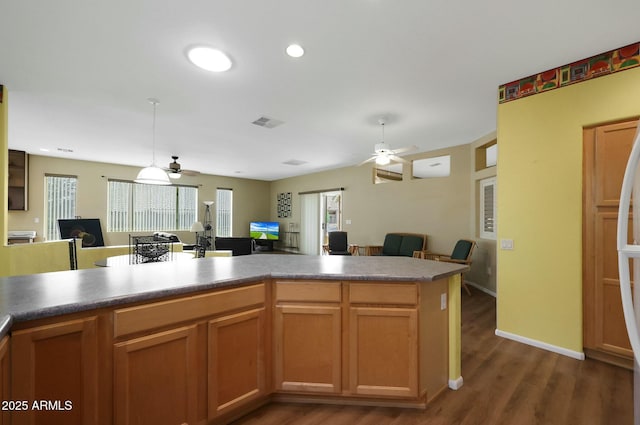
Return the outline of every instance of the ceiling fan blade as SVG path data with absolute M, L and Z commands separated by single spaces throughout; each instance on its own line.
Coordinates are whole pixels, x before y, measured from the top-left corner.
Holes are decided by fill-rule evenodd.
M 181 170 L 180 173 L 186 176 L 195 176 L 200 174 L 200 172 L 195 170 Z
M 395 154 L 403 153 L 413 151 L 418 149 L 418 147 L 414 145 L 412 145 L 410 146 L 404 147 L 396 149 L 394 149 L 391 151 Z
M 409 161 L 401 157 L 394 155 L 388 155 L 389 159 L 390 159 L 395 162 L 408 163 L 409 163 Z
M 357 165 L 360 166 L 361 166 L 367 163 L 372 162 L 376 160 L 376 156 L 372 156 L 372 157 L 364 161 Z

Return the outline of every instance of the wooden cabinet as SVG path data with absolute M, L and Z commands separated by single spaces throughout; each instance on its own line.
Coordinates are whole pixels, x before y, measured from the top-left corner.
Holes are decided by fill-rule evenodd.
M 342 349 L 341 300 L 341 282 L 275 282 L 274 339 L 275 343 L 274 370 L 275 386 L 277 390 L 299 392 L 326 393 L 340 393 L 342 389 L 341 380 Z
M 266 395 L 265 340 L 265 308 L 259 308 L 217 318 L 208 322 L 208 401 L 208 418 L 214 418 L 239 408 Z
M 165 331 L 115 344 L 114 353 L 114 411 L 115 424 L 122 425 L 165 424 L 195 424 L 197 419 L 197 393 L 198 385 L 196 326 L 192 325 Z
M 5 336 L 0 342 L 0 401 L 8 401 L 12 400 L 10 396 L 10 354 L 9 350 L 10 346 L 10 340 L 9 336 Z M 3 409 L 0 414 L 0 425 L 10 425 L 10 411 Z
M 247 406 L 267 396 L 265 355 L 266 285 L 261 282 L 252 285 L 117 309 L 114 313 L 114 395 L 115 423 L 120 425 L 149 424 L 176 424 L 224 423 Z
M 407 397 L 414 398 L 418 396 L 418 348 L 417 333 L 418 313 L 416 308 L 352 307 L 350 311 L 349 342 L 349 353 L 350 373 L 349 380 L 351 392 L 358 395 L 373 395 Z
M 275 283 L 274 306 L 274 338 L 275 344 L 274 367 L 275 388 L 279 391 L 300 396 L 305 393 L 321 393 L 345 397 L 380 398 L 410 401 L 422 405 L 446 388 L 448 383 L 448 316 L 447 305 L 448 283 L 446 278 L 435 282 L 328 282 L 280 281 Z
M 353 394 L 407 397 L 414 398 L 418 396 L 418 310 L 419 286 L 414 283 L 364 283 L 352 282 L 349 286 L 349 360 L 350 364 L 349 387 Z
M 27 210 L 28 191 L 28 155 L 23 151 L 9 150 L 8 157 L 8 210 Z
M 13 332 L 11 340 L 11 372 L 13 377 L 11 391 L 11 400 L 27 400 L 30 407 L 25 411 L 12 411 L 12 424 L 85 425 L 98 423 L 98 378 L 99 374 L 98 351 L 97 317 L 87 317 Z M 33 403 L 45 402 L 41 410 L 34 408 Z

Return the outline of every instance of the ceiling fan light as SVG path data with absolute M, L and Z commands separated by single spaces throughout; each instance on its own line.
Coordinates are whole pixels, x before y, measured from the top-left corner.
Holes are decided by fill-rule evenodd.
M 166 172 L 160 168 L 153 165 L 142 169 L 138 174 L 134 182 L 143 184 L 162 185 L 170 185 L 171 183 L 168 176 Z
M 171 179 L 179 179 L 181 176 L 181 174 L 177 172 L 170 172 L 168 174 Z
M 187 54 L 188 58 L 195 65 L 210 72 L 223 72 L 229 70 L 233 64 L 230 59 L 226 54 L 219 50 L 208 47 L 194 47 L 189 50 Z
M 387 165 L 391 162 L 390 158 L 386 155 L 378 155 L 375 161 L 377 165 Z

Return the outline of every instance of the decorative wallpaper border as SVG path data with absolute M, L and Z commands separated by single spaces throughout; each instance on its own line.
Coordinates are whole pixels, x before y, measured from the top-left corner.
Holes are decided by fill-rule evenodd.
M 499 86 L 498 95 L 499 103 L 504 103 L 528 96 L 606 75 L 640 66 L 640 41 L 621 48 L 597 55 L 566 65 L 552 69 L 512 82 Z

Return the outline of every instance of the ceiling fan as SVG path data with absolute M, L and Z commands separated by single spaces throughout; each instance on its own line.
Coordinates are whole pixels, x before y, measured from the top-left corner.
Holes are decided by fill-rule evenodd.
M 415 145 L 396 149 L 392 149 L 384 140 L 384 127 L 387 120 L 383 117 L 378 120 L 378 121 L 382 129 L 382 142 L 375 144 L 373 156 L 359 164 L 360 165 L 370 162 L 374 162 L 378 165 L 387 165 L 392 162 L 404 163 L 408 163 L 409 161 L 397 155 L 399 154 L 408 152 L 418 149 Z
M 201 173 L 199 171 L 182 169 L 180 163 L 177 162 L 179 156 L 172 156 L 173 162 L 170 163 L 168 168 L 164 169 L 169 173 L 169 177 L 173 179 L 177 179 L 181 177 L 181 175 L 191 176 L 195 176 Z

